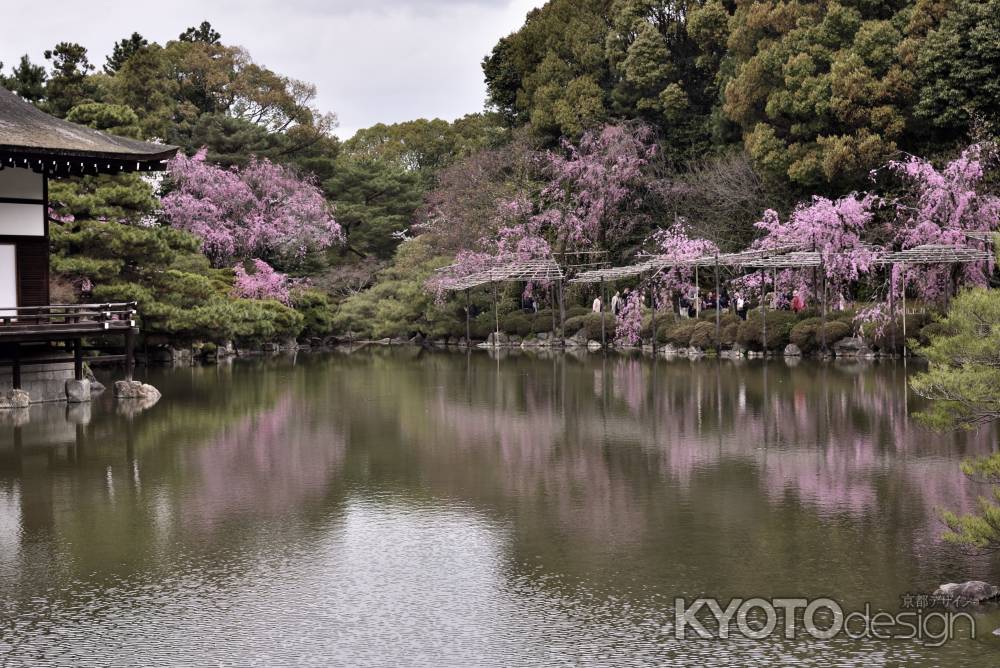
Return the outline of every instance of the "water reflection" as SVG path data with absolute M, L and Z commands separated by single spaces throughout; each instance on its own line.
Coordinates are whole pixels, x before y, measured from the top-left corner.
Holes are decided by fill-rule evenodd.
M 40 406 L 0 419 L 0 584 L 7 593 L 0 646 L 10 665 L 214 662 L 470 665 L 656 663 L 732 658 L 812 662 L 796 645 L 678 647 L 663 630 L 675 596 L 833 596 L 847 603 L 895 606 L 903 593 L 932 590 L 939 582 L 973 577 L 1000 580 L 996 562 L 959 556 L 940 545 L 937 507 L 971 510 L 981 489 L 960 474 L 958 460 L 994 449 L 996 431 L 939 435 L 922 430 L 907 415 L 921 406 L 906 394 L 903 366 L 663 361 L 626 356 L 365 351 L 151 373 L 164 398 L 141 413 L 117 411 L 113 397 L 103 396 L 92 406 Z M 887 649 L 829 644 L 844 665 L 862 664 Z M 909 646 L 892 650 L 913 665 L 941 658 Z M 950 657 L 993 651 L 992 645 L 967 644 Z

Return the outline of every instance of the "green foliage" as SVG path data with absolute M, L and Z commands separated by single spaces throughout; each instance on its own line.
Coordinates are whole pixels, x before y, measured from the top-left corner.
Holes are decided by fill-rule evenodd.
M 1000 96 L 1000 79 L 995 75 L 1000 68 L 1000 0 L 982 2 L 971 0 L 960 0 L 943 19 L 939 27 L 929 33 L 917 57 L 917 71 L 919 82 L 919 97 L 916 109 L 917 116 L 945 132 L 945 138 L 958 138 L 968 131 L 975 115 L 991 123 L 994 131 L 1000 128 L 1000 107 L 996 104 Z
M 929 370 L 911 380 L 911 385 L 918 394 L 935 401 L 921 417 L 934 427 L 973 426 L 1000 418 L 1000 292 L 994 290 L 976 289 L 963 292 L 954 301 L 941 323 L 941 333 L 931 337 L 928 345 L 918 347 L 917 351 L 929 361 Z
M 131 108 L 123 105 L 92 102 L 75 105 L 66 116 L 67 120 L 117 135 L 135 138 L 141 138 L 142 132 L 137 115 Z
M 795 324 L 792 329 L 789 336 L 790 343 L 794 344 L 804 353 L 814 352 L 822 348 L 824 337 L 827 348 L 831 348 L 838 341 L 849 336 L 851 332 L 851 327 L 848 323 L 837 320 L 832 320 L 824 324 L 821 318 L 815 317 L 809 317 Z
M 715 334 L 715 326 L 714 322 L 700 321 L 695 323 L 691 330 L 690 345 L 704 350 L 716 347 L 717 342 Z
M 712 108 L 717 105 L 718 90 L 715 78 L 726 37 L 728 16 L 720 2 L 678 4 L 646 0 L 554 0 L 530 14 L 521 30 L 500 40 L 483 64 L 490 102 L 512 126 L 530 122 L 534 130 L 553 140 L 560 136 L 575 137 L 588 128 L 611 117 L 640 119 L 655 126 L 664 134 L 664 145 L 674 158 L 688 159 L 700 155 L 718 124 Z
M 82 103 L 96 101 L 97 87 L 94 81 L 87 75 L 95 68 L 88 60 L 86 48 L 78 44 L 69 42 L 61 42 L 52 49 L 44 52 L 45 60 L 52 60 L 52 67 L 45 93 L 45 105 L 48 112 L 63 118 L 75 106 Z
M 333 330 L 340 334 L 352 333 L 360 337 L 378 338 L 404 336 L 419 332 L 427 336 L 455 335 L 459 329 L 464 337 L 464 314 L 460 322 L 461 306 L 456 302 L 437 305 L 425 284 L 435 270 L 448 264 L 448 259 L 436 256 L 424 238 L 417 238 L 400 244 L 391 266 L 379 273 L 377 283 L 370 289 L 351 295 L 340 304 L 333 319 Z
M 333 309 L 328 295 L 322 291 L 311 289 L 300 289 L 292 291 L 291 300 L 291 305 L 303 318 L 303 328 L 301 334 L 305 336 L 316 337 L 323 337 L 331 333 L 333 329 Z
M 26 100 L 36 103 L 44 99 L 47 74 L 43 66 L 33 64 L 25 53 L 21 58 L 18 65 L 14 67 L 10 75 L 3 75 L 3 64 L 0 62 L 0 86 L 16 93 Z
M 567 336 L 581 335 L 588 340 L 595 340 L 599 341 L 601 337 L 601 314 L 590 311 L 584 314 L 568 317 L 565 322 L 565 332 Z M 605 312 L 605 323 L 606 335 L 608 339 L 613 338 L 615 329 L 614 316 Z
M 697 321 L 685 319 L 681 319 L 674 323 L 666 325 L 660 328 L 658 335 L 658 341 L 676 346 L 682 348 L 691 346 L 691 340 Z
M 148 41 L 142 35 L 137 32 L 133 32 L 131 36 L 115 43 L 112 53 L 106 57 L 106 62 L 103 69 L 106 74 L 113 75 L 118 72 L 129 59 L 138 52 L 149 45 Z
M 51 224 L 50 231 L 52 248 L 51 269 L 57 276 L 77 286 L 90 299 L 98 301 L 138 301 L 140 306 L 141 326 L 145 335 L 180 341 L 208 340 L 256 343 L 277 337 L 298 335 L 304 324 L 303 316 L 280 303 L 232 299 L 229 295 L 232 282 L 231 271 L 211 269 L 207 259 L 197 251 L 200 245 L 198 238 L 167 227 L 143 227 L 120 223 L 85 220 L 69 224 Z
M 724 112 L 743 128 L 746 147 L 755 161 L 772 177 L 788 181 L 801 189 L 839 189 L 861 183 L 869 171 L 894 152 L 905 135 L 906 121 L 912 101 L 912 75 L 900 60 L 907 15 L 897 5 L 812 3 L 750 3 L 738 5 L 731 23 L 733 28 L 725 61 Z
M 415 211 L 421 203 L 424 191 L 419 174 L 378 160 L 359 160 L 343 156 L 336 161 L 335 174 L 324 182 L 323 187 L 328 197 L 334 202 L 336 219 L 344 231 L 349 249 L 361 256 L 373 255 L 380 258 L 390 258 L 400 240 L 399 236 L 411 225 Z
M 797 316 L 793 313 L 788 311 L 768 311 L 766 315 L 766 350 L 783 350 L 790 342 L 791 332 L 797 320 Z M 764 350 L 764 323 L 760 310 L 756 309 L 749 313 L 747 319 L 739 324 L 737 334 L 737 342 L 749 349 L 758 350 Z

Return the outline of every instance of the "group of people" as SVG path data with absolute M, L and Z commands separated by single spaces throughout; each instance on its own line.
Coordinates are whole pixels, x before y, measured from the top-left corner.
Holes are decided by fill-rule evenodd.
M 681 295 L 677 302 L 678 314 L 685 318 L 696 318 L 702 310 L 718 310 L 727 311 L 732 309 L 741 320 L 746 320 L 751 305 L 741 292 L 737 292 L 731 297 L 727 289 L 723 288 L 717 295 L 714 291 L 708 291 L 703 298 L 697 290 Z M 769 302 L 773 310 L 789 310 L 799 313 L 806 309 L 807 303 L 800 291 L 796 290 L 779 301 L 777 293 L 768 293 L 765 297 L 765 303 Z M 616 317 L 620 315 L 631 295 L 631 290 L 627 288 L 623 291 L 616 291 L 610 302 L 610 311 Z M 599 314 L 604 307 L 602 297 L 598 296 L 593 300 L 592 311 Z M 844 309 L 844 298 L 840 296 L 840 308 Z M 640 297 L 644 302 L 644 295 Z

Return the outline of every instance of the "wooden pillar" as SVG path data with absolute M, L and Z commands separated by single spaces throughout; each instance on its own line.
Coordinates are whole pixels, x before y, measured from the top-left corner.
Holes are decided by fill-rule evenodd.
M 901 266 L 902 303 L 902 325 L 903 347 L 902 354 L 905 360 L 907 353 L 907 348 L 906 315 L 906 266 L 904 262 Z
M 656 292 L 651 279 L 650 284 L 651 296 L 650 294 L 651 312 L 651 321 L 652 343 L 652 351 L 655 357 L 657 350 L 657 336 L 656 313 Z
M 550 284 L 549 290 L 549 294 L 551 306 L 552 334 L 554 338 L 557 330 L 556 321 L 556 297 L 555 286 Z
M 827 278 L 824 267 L 820 269 L 821 289 L 821 297 L 822 301 L 821 312 L 821 350 L 826 353 L 828 345 L 826 333 L 827 315 Z
M 494 280 L 492 284 L 493 292 L 493 300 L 495 316 L 495 331 L 494 346 L 498 348 L 499 342 L 499 334 L 500 330 L 499 325 L 498 297 L 497 290 L 497 284 Z
M 777 292 L 777 269 L 775 266 L 772 270 L 772 306 L 773 310 L 778 310 L 778 300 L 779 298 Z
M 894 355 L 897 344 L 895 322 L 895 298 L 894 273 L 895 265 L 890 265 L 890 284 L 888 296 L 889 308 L 890 316 L 893 320 L 893 325 L 891 331 L 891 344 L 893 353 Z
M 129 328 L 126 332 L 125 338 L 126 352 L 126 380 L 131 381 L 133 378 L 135 363 L 134 356 L 135 340 L 135 336 L 138 330 L 134 328 Z
M 715 259 L 714 270 L 716 302 L 715 305 L 716 309 L 715 326 L 715 347 L 718 355 L 721 351 L 721 304 L 720 275 L 719 258 L 717 253 Z
M 470 290 L 468 287 L 465 291 L 466 295 L 466 345 L 471 347 L 471 301 Z
M 557 283 L 559 310 L 559 329 L 560 339 L 565 339 L 565 310 L 563 286 L 562 280 L 558 278 Z
M 766 307 L 766 269 L 761 269 L 761 299 L 762 329 L 762 336 L 763 350 L 765 357 L 767 350 L 767 330 Z
M 700 305 L 701 307 L 700 297 L 699 266 L 695 265 L 695 285 L 696 289 L 695 298 L 695 304 L 696 318 L 700 318 Z
M 13 351 L 12 370 L 12 389 L 22 389 L 20 353 L 20 345 L 15 342 Z
M 603 278 L 601 278 L 600 283 L 601 305 L 601 341 L 602 349 L 606 348 L 606 326 L 605 322 L 606 318 L 606 286 Z
M 78 381 L 83 380 L 83 364 L 81 339 L 77 338 L 72 341 L 74 364 L 74 379 Z

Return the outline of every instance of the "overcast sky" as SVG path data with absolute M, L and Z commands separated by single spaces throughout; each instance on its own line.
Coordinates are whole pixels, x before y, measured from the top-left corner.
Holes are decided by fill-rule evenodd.
M 150 3 L 140 0 L 37 0 L 33 2 L 4 3 L 3 38 L 0 42 L 0 59 L 7 71 L 26 52 L 35 62 L 43 62 L 42 52 L 61 41 L 77 41 L 88 48 L 92 63 L 102 65 L 114 42 L 136 31 L 161 44 L 175 37 L 187 27 L 208 19 L 222 35 L 224 43 L 245 46 L 256 61 L 281 74 L 311 82 L 317 85 L 320 110 L 336 112 L 341 124 L 336 134 L 346 138 L 359 129 L 380 122 L 398 122 L 422 117 L 452 119 L 483 109 L 485 90 L 480 63 L 499 38 L 519 28 L 529 10 L 544 4 L 544 0 L 177 0 Z

